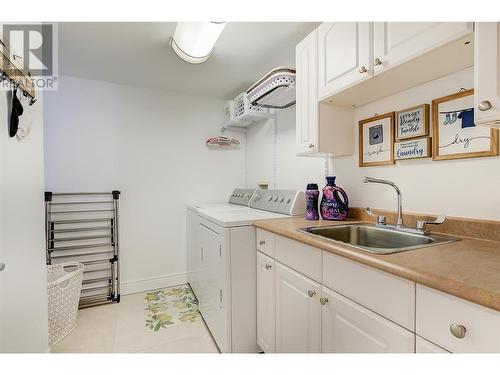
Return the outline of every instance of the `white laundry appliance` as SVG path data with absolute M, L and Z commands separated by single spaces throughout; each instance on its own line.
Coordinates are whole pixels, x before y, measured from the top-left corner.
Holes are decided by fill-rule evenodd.
M 270 219 L 305 214 L 305 200 L 304 193 L 296 190 L 250 189 L 235 189 L 231 195 L 228 203 L 187 205 L 187 230 L 188 280 L 199 302 L 199 309 L 221 352 L 254 353 L 259 351 L 256 341 L 256 232 L 253 224 L 254 220 Z

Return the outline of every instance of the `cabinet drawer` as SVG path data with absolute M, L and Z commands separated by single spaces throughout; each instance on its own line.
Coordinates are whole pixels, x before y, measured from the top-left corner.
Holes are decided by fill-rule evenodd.
M 275 257 L 275 236 L 273 233 L 257 228 L 256 239 L 257 237 L 257 250 L 273 258 Z
M 384 316 L 410 330 L 414 332 L 415 318 L 415 283 L 357 263 L 325 251 L 323 255 L 323 284 L 335 291 Z
M 450 295 L 421 285 L 417 285 L 416 320 L 416 328 L 417 334 L 452 352 L 500 352 L 500 312 L 495 311 Z M 453 324 L 465 327 L 465 333 L 463 338 L 456 338 L 450 330 Z
M 321 282 L 321 274 L 322 254 L 321 250 L 293 240 L 280 236 L 275 236 L 275 259 L 284 264 L 318 282 Z

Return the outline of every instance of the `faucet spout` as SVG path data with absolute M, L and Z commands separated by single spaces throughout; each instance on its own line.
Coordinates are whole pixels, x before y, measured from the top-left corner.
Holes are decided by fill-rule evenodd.
M 394 188 L 397 194 L 398 206 L 398 210 L 396 227 L 403 227 L 402 206 L 402 194 L 400 190 L 397 185 L 393 182 L 389 180 L 379 179 L 371 177 L 365 176 L 363 179 L 363 183 L 376 183 L 388 185 Z

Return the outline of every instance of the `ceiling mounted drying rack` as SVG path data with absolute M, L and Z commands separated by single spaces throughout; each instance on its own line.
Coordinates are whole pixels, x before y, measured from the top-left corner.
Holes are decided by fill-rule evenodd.
M 24 96 L 29 98 L 30 106 L 36 102 L 35 93 L 35 88 L 33 80 L 29 71 L 25 73 L 21 64 L 17 60 L 22 60 L 22 57 L 12 53 L 0 38 L 0 85 L 2 85 L 5 80 L 9 81 L 14 89 L 18 88 L 22 91 Z M 12 59 L 9 57 L 12 56 Z

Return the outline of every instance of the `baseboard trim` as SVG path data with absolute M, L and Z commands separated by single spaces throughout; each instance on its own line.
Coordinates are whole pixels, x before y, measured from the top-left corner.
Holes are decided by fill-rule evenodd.
M 181 284 L 187 283 L 187 273 L 178 273 L 164 276 L 142 279 L 120 282 L 120 294 L 125 295 L 143 292 L 151 290 L 163 288 Z

